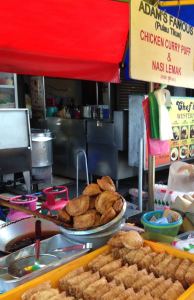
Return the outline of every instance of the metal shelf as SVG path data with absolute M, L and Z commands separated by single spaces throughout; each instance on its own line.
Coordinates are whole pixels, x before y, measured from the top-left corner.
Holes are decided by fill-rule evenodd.
M 0 85 L 0 88 L 4 88 L 13 89 L 15 88 L 14 85 Z

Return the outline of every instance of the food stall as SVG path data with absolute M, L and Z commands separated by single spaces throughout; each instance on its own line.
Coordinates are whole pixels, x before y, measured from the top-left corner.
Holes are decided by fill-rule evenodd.
M 192 299 L 194 292 L 194 282 L 193 271 L 194 259 L 193 254 L 163 244 L 147 241 L 138 233 L 143 230 L 131 224 L 125 224 L 124 214 L 126 209 L 126 200 L 116 191 L 116 187 L 110 176 L 104 175 L 85 187 L 80 196 L 70 200 L 66 189 L 62 186 L 51 187 L 44 192 L 44 198 L 39 209 L 31 209 L 25 204 L 31 204 L 31 195 L 25 195 L 8 199 L 0 199 L 0 205 L 35 216 L 38 220 L 32 222 L 34 244 L 30 244 L 32 231 L 23 232 L 22 239 L 18 240 L 18 236 L 14 236 L 2 249 L 7 254 L 1 261 L 0 285 L 2 294 L 0 299 L 5 300 L 9 299 L 38 300 L 49 298 L 55 300 L 96 299 L 149 299 L 175 300 L 180 299 Z M 52 12 L 54 7 L 59 15 L 66 10 L 69 18 L 56 18 L 57 32 L 47 23 L 48 17 L 41 24 L 42 16 L 30 13 L 35 9 L 35 2 L 41 12 L 44 8 L 45 0 L 41 3 L 34 1 L 31 6 L 25 6 L 24 18 L 33 21 L 28 37 L 33 37 L 33 28 L 35 24 L 39 30 L 43 28 L 49 33 L 47 43 L 40 38 L 38 46 L 30 40 L 28 45 L 23 43 L 22 39 L 14 39 L 15 43 L 14 47 L 5 51 L 0 40 L 0 61 L 3 71 L 12 71 L 26 73 L 55 76 L 81 78 L 89 78 L 95 80 L 100 76 L 101 80 L 114 82 L 118 81 L 119 64 L 122 60 L 128 28 L 128 10 L 125 3 L 106 0 L 94 2 L 89 12 L 89 1 L 85 0 L 80 3 L 68 2 L 70 6 L 64 8 L 64 4 L 59 1 L 59 6 L 49 1 L 45 13 Z M 89 56 L 85 52 L 86 46 L 75 49 L 75 45 L 72 41 L 63 57 L 60 56 L 63 44 L 61 40 L 61 28 L 67 29 L 67 23 L 72 21 L 72 12 L 77 12 L 78 21 L 73 29 L 77 32 L 82 29 L 81 25 L 90 17 L 90 22 L 95 25 L 96 36 L 102 23 L 102 14 L 113 32 L 113 25 L 118 39 L 114 40 L 115 49 L 108 47 L 111 54 L 108 59 L 104 48 L 101 54 L 98 40 L 93 49 L 99 52 L 89 50 Z M 166 210 L 149 212 L 143 215 L 141 220 L 146 232 L 167 236 L 173 240 L 178 233 L 183 220 L 180 213 L 167 209 Z M 30 224 L 29 218 L 25 218 L 25 222 L 21 224 L 20 220 L 13 223 L 12 232 L 9 225 L 5 225 L 5 236 L 10 236 L 7 230 L 15 234 L 18 223 L 20 226 L 18 231 L 29 228 Z M 141 0 L 139 14 L 146 6 L 145 15 L 149 9 L 151 17 L 158 8 Z M 47 231 L 56 233 L 57 229 L 61 232 L 41 242 L 42 232 Z M 107 242 L 109 244 L 79 259 L 74 259 L 92 249 L 97 248 Z M 2 20 L 9 18 L 9 3 L 5 3 Z M 30 246 L 8 253 L 19 244 L 25 245 L 28 239 Z M 19 24 L 18 35 L 27 29 Z M 18 4 L 12 0 L 13 8 L 18 12 Z M 24 56 L 20 55 L 22 45 L 26 51 Z M 87 17 L 81 14 L 84 4 Z M 46 221 L 56 225 L 50 228 Z M 89 32 L 83 36 L 88 41 Z M 97 19 L 94 20 L 93 12 L 97 13 Z M 182 133 L 185 137 L 187 131 L 183 128 Z M 1 36 L 7 36 L 6 29 Z M 55 49 L 61 50 L 56 55 Z M 189 200 L 192 205 L 193 196 Z M 43 223 L 47 229 L 43 231 Z M 64 265 L 68 260 L 73 260 L 69 263 Z M 76 54 L 77 49 L 83 50 Z M 50 36 L 54 39 L 51 44 Z M 72 36 L 76 32 L 70 31 Z M 163 14 L 158 12 L 157 17 Z M 7 32 L 11 27 L 7 26 Z M 11 61 L 8 65 L 8 57 Z M 96 55 L 98 59 L 93 60 Z M 21 205 L 22 200 L 25 205 Z

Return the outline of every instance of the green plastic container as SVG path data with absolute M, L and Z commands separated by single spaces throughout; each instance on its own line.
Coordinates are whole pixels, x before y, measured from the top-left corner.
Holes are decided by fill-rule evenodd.
M 161 242 L 165 242 L 165 240 L 167 240 L 162 238 L 166 236 L 172 237 L 169 240 L 170 243 L 178 233 L 181 225 L 183 221 L 181 215 L 180 215 L 179 219 L 175 222 L 167 224 L 157 224 L 149 221 L 153 216 L 160 217 L 162 217 L 163 213 L 163 211 L 151 211 L 153 212 L 149 212 L 143 215 L 141 219 L 141 222 L 144 226 L 146 233 L 149 238 L 150 239 L 155 241 L 156 240 Z

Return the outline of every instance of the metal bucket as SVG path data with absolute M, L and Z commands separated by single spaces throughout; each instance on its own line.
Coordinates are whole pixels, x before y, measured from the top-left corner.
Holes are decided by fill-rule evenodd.
M 53 163 L 52 141 L 52 139 L 53 139 L 51 131 L 49 130 L 33 129 L 31 130 L 32 144 L 32 168 L 37 168 L 51 166 Z

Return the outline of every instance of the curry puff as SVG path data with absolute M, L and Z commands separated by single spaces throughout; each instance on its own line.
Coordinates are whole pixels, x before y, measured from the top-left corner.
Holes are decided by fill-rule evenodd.
M 65 208 L 67 212 L 70 216 L 78 216 L 84 214 L 89 208 L 89 197 L 84 195 L 82 195 L 69 201 Z

